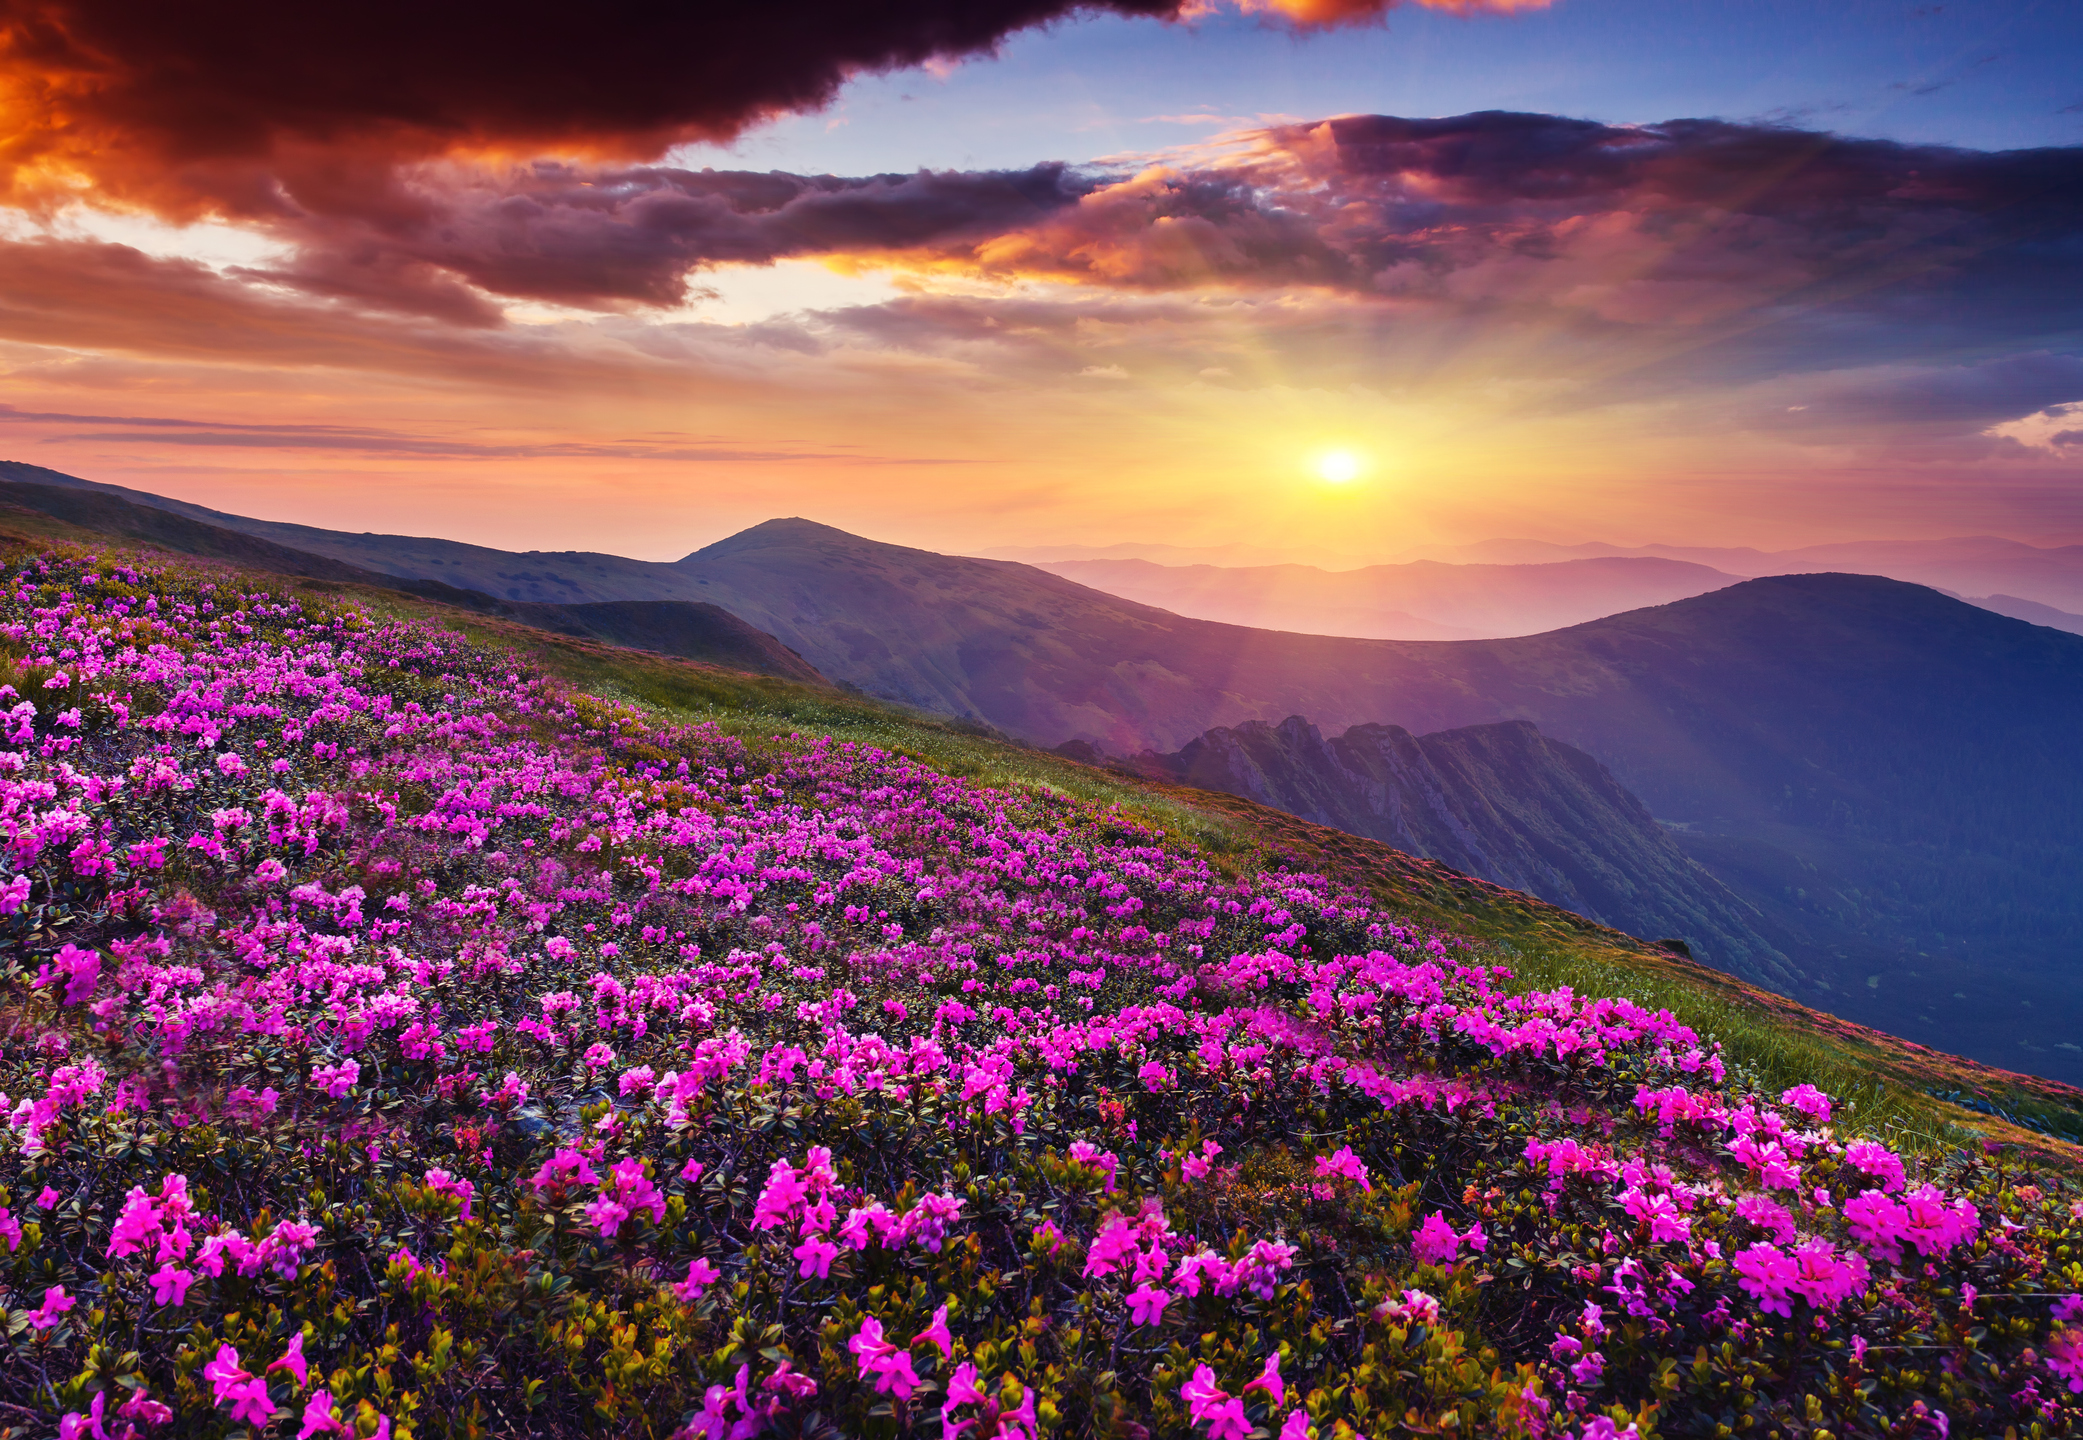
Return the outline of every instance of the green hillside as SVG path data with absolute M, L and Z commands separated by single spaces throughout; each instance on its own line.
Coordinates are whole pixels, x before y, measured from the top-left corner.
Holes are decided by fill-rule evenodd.
M 9 1437 L 342 1435 L 358 1440 L 595 1436 L 1039 1440 L 1357 1440 L 1371 1434 L 1493 1435 L 1533 1440 L 1962 1432 L 2072 1435 L 2083 1422 L 2083 1275 L 2075 1091 L 1953 1059 L 1825 1018 L 1529 897 L 1237 799 L 1112 774 L 843 692 L 553 633 L 372 584 L 264 574 L 43 535 L 0 544 L 0 1387 Z
M 2031 1144 L 2083 1160 L 2060 1136 L 2083 1142 L 2083 1089 L 1955 1056 L 1820 1012 L 1554 906 L 1380 844 L 1235 797 L 1093 767 L 1009 740 L 980 724 L 952 720 L 871 698 L 556 634 L 380 587 L 304 579 L 297 588 L 316 597 L 341 597 L 383 614 L 433 620 L 478 642 L 525 657 L 546 671 L 607 699 L 633 703 L 663 718 L 708 720 L 747 740 L 793 734 L 823 735 L 881 745 L 949 774 L 993 786 L 1052 790 L 1108 806 L 1200 846 L 1236 874 L 1282 858 L 1362 888 L 1393 908 L 1479 941 L 1532 985 L 1574 985 L 1581 993 L 1619 995 L 1669 1007 L 1687 1023 L 1720 1039 L 1768 1085 L 1813 1083 L 1859 1100 L 1867 1114 L 1937 1147 L 1978 1135 Z M 0 519 L 23 542 L 105 543 L 105 536 L 19 510 Z M 1967 1106 L 1937 1097 L 1968 1097 Z

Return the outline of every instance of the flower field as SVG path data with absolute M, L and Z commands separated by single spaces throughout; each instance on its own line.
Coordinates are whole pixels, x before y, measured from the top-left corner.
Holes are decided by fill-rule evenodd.
M 114 1436 L 1196 1436 L 2059 1436 L 2083 1430 L 2083 1186 L 2052 1162 L 2001 1149 L 1898 1152 L 1815 1086 L 1759 1087 L 1667 1011 L 1521 986 L 1480 952 L 1307 873 L 1238 873 L 1117 811 L 1040 788 L 992 789 L 876 748 L 809 735 L 754 741 L 650 720 L 437 630 L 122 557 L 48 553 L 0 573 L 0 904 L 9 944 L 0 962 L 0 1434 Z

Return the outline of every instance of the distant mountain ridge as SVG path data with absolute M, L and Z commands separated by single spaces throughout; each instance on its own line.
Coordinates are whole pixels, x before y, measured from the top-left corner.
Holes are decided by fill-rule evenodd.
M 1689 562 L 1657 558 L 1603 558 L 1529 564 L 1457 564 L 1429 560 L 1335 571 L 1300 565 L 1233 567 L 1206 565 L 1166 566 L 1139 559 L 1042 562 L 1036 567 L 1120 597 L 1202 619 L 1298 633 L 1385 639 L 1475 639 L 1535 634 L 1720 589 L 1748 577 Z
M 1791 985 L 1796 981 L 1783 956 L 1758 929 L 1764 918 L 1686 855 L 1643 805 L 1591 756 L 1543 735 L 1528 721 L 1511 721 L 1416 736 L 1398 725 L 1361 725 L 1330 739 L 1300 716 L 1274 725 L 1258 722 L 1210 730 L 1173 754 L 1144 753 L 1117 763 L 1138 773 L 1238 795 L 1336 829 L 1378 840 L 1483 879 L 1531 894 L 1635 935 L 1685 939 L 1700 959 Z
M 1565 563 L 1589 559 L 1656 559 L 1697 564 L 1747 578 L 1826 571 L 1876 574 L 1963 595 L 2012 596 L 2069 613 L 2083 612 L 2083 545 L 2039 546 L 1997 536 L 1957 536 L 1924 540 L 1870 540 L 1829 542 L 1783 550 L 1661 544 L 1625 546 L 1599 542 L 1568 544 L 1520 539 L 1496 539 L 1466 544 L 1425 544 L 1390 555 L 1315 554 L 1310 562 L 1333 574 L 1346 574 L 1371 566 L 1393 567 L 1422 561 L 1513 566 Z M 1169 544 L 1124 542 L 1102 547 L 1079 545 L 997 547 L 981 552 L 988 557 L 1016 560 L 1053 569 L 1064 563 L 1146 561 L 1169 567 L 1209 566 L 1236 570 L 1297 563 L 1292 555 L 1274 547 L 1245 545 L 1188 547 Z
M 1985 609 L 2030 623 L 2083 635 L 2083 614 L 2075 614 L 2034 601 L 2006 594 L 1995 594 L 1976 598 L 1969 598 L 1969 602 Z

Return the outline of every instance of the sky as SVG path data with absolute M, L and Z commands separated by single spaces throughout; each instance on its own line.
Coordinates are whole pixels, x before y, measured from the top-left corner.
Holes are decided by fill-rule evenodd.
M 2083 8 L 2070 3 L 1816 4 L 1529 0 L 1384 6 L 1377 0 L 916 1 L 868 8 L 814 0 L 735 8 L 625 0 L 591 8 L 384 1 L 325 17 L 239 0 L 178 12 L 140 0 L 0 0 L 0 456 L 266 518 L 530 549 L 592 549 L 663 560 L 778 514 L 943 550 L 1152 541 L 1352 562 L 1491 537 L 1783 547 L 1839 539 L 1996 533 L 2040 544 L 2083 542 Z

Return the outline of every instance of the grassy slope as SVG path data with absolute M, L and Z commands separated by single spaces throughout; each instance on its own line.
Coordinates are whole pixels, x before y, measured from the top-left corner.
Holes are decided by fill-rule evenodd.
M 1203 848 L 1215 863 L 1231 870 L 1282 859 L 1368 890 L 1392 907 L 1479 944 L 1530 984 L 1612 995 L 1670 1009 L 1689 1025 L 1722 1041 L 1729 1057 L 1774 1091 L 1807 1080 L 1856 1103 L 1858 1121 L 1889 1128 L 1898 1144 L 1928 1150 L 1986 1138 L 2083 1163 L 2083 1148 L 1933 1096 L 1956 1091 L 2071 1134 L 2083 1133 L 2083 1090 L 1952 1056 L 1810 1009 L 1536 899 L 1364 839 L 1229 796 L 1102 770 L 1008 741 L 984 729 L 848 694 L 546 632 L 384 589 L 269 576 L 267 582 L 318 597 L 336 597 L 400 619 L 429 619 L 487 646 L 514 652 L 580 688 L 682 719 L 710 721 L 750 741 L 789 733 L 829 735 L 901 751 L 941 771 L 1001 787 L 1044 787 L 1110 806 Z M 57 520 L 10 509 L 0 515 L 0 543 L 110 547 L 111 540 Z

